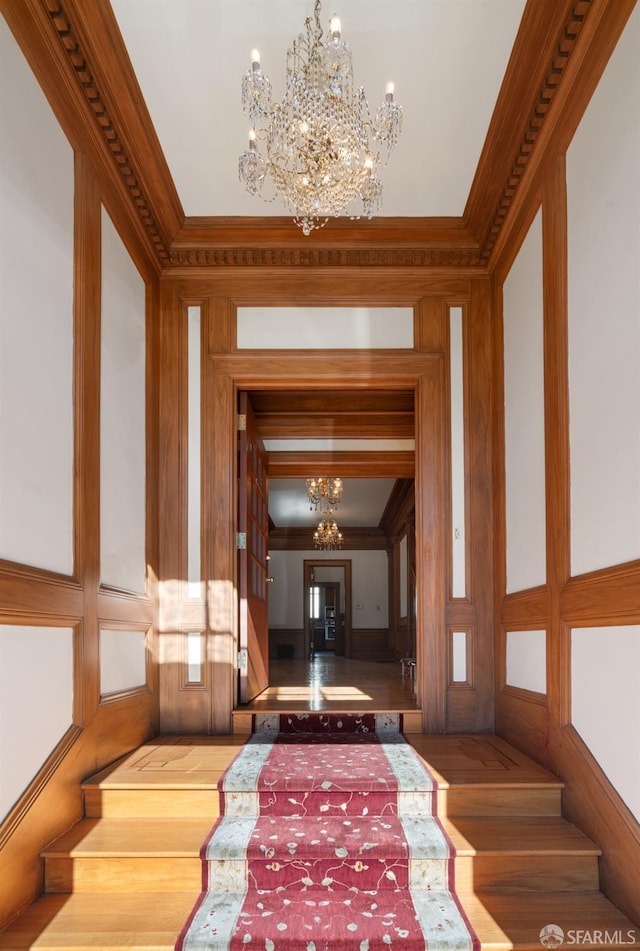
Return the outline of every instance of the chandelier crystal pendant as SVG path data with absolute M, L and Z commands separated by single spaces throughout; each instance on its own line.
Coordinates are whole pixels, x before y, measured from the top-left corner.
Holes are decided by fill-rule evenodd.
M 334 550 L 342 548 L 343 536 L 338 527 L 337 523 L 333 517 L 333 513 L 330 509 L 325 518 L 320 521 L 314 533 L 313 538 L 315 547 L 322 550 Z
M 354 88 L 350 46 L 342 39 L 340 18 L 332 16 L 328 37 L 324 35 L 320 20 L 321 1 L 315 0 L 314 15 L 305 20 L 306 32 L 299 35 L 287 52 L 286 87 L 281 103 L 271 103 L 271 83 L 262 69 L 258 50 L 253 50 L 251 67 L 242 79 L 242 106 L 252 123 L 248 149 L 239 157 L 239 177 L 247 192 L 269 201 L 279 195 L 306 236 L 326 223 L 329 218 L 345 215 L 370 218 L 381 209 L 383 187 L 378 176 L 398 141 L 402 120 L 402 107 L 395 101 L 393 84 L 388 84 L 385 98 L 372 118 L 363 87 Z M 262 189 L 269 179 L 275 194 L 266 198 Z M 264 156 L 257 146 L 264 143 Z
M 317 478 L 311 478 L 306 480 L 307 492 L 311 510 L 320 508 L 325 511 L 335 508 L 341 500 L 343 495 L 343 484 L 341 478 L 331 478 L 319 477 Z

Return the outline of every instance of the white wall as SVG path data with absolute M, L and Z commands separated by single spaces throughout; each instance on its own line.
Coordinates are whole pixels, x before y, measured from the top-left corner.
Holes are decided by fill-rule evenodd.
M 107 214 L 103 209 L 102 225 L 101 432 L 101 583 L 144 593 L 146 577 L 145 512 L 145 286 Z
M 0 558 L 72 575 L 73 571 L 73 228 L 74 174 L 73 152 L 5 23 L 0 16 L 0 297 Z
M 346 307 L 239 307 L 237 313 L 238 349 L 382 349 L 413 348 L 413 309 L 404 307 L 390 308 Z
M 571 572 L 575 575 L 640 557 L 640 370 L 640 9 L 636 7 L 572 142 L 567 157 L 569 252 L 569 342 L 571 489 Z
M 116 629 L 100 629 L 100 691 L 102 695 L 119 692 L 144 685 L 146 681 L 146 636 L 145 631 Z
M 274 583 L 269 585 L 269 627 L 276 628 L 303 629 L 304 624 L 303 603 L 303 560 L 318 562 L 329 559 L 352 560 L 352 627 L 357 628 L 386 628 L 388 624 L 388 561 L 385 551 L 323 552 L 311 550 L 307 551 L 274 551 L 270 553 L 269 572 L 274 578 Z M 328 576 L 323 574 L 322 579 L 329 580 Z
M 504 285 L 504 360 L 507 592 L 513 592 L 544 584 L 546 579 L 544 400 L 542 269 L 542 222 L 540 211 L 534 220 Z
M 506 684 L 546 695 L 546 630 L 541 630 L 507 631 L 506 640 Z
M 636 7 L 572 142 L 567 155 L 569 308 L 570 465 L 571 477 L 571 573 L 575 575 L 640 558 L 640 283 L 640 10 Z M 640 819 L 640 708 L 638 686 L 640 666 L 640 626 L 574 629 L 571 636 L 572 722 L 624 801 Z
M 29 627 L 0 625 L 0 820 L 4 817 L 35 776 L 47 758 L 72 724 L 73 714 L 73 631 L 69 628 Z
M 640 670 L 640 625 L 623 627 L 573 629 L 571 633 L 572 685 L 572 723 L 626 804 L 640 821 L 640 692 L 637 687 Z

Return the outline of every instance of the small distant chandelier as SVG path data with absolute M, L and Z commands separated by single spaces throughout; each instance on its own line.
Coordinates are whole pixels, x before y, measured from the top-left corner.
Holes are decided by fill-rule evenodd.
M 307 492 L 311 510 L 319 508 L 326 511 L 335 507 L 341 501 L 343 494 L 343 484 L 341 478 L 330 478 L 320 477 L 318 478 L 311 478 L 306 480 Z
M 252 124 L 248 148 L 239 158 L 239 177 L 247 192 L 269 201 L 279 195 L 305 234 L 325 225 L 329 218 L 347 214 L 354 218 L 365 216 L 370 218 L 381 209 L 382 187 L 378 174 L 386 165 L 399 137 L 402 119 L 402 107 L 395 102 L 393 83 L 388 83 L 385 100 L 379 105 L 373 120 L 363 87 L 354 89 L 350 46 L 341 38 L 341 23 L 337 16 L 332 16 L 329 35 L 325 39 L 320 22 L 321 2 L 316 0 L 313 17 L 305 19 L 306 35 L 302 32 L 287 51 L 286 90 L 280 103 L 271 103 L 271 82 L 261 68 L 258 50 L 252 51 L 252 63 L 242 82 L 242 105 Z M 275 192 L 270 198 L 262 194 L 263 185 L 270 176 Z M 258 140 L 264 143 L 266 157 L 258 149 Z
M 333 513 L 330 509 L 325 518 L 320 521 L 314 533 L 313 538 L 315 547 L 324 550 L 335 550 L 342 548 L 343 536 L 338 527 L 337 523 L 333 517 Z

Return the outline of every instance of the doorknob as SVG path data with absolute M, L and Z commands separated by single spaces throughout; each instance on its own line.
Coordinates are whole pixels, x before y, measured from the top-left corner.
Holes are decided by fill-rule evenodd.
M 273 583 L 274 581 L 274 577 L 266 577 L 265 579 L 266 583 Z

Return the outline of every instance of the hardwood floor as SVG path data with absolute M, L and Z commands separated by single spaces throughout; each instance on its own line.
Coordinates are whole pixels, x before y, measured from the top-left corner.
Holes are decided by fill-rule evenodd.
M 411 711 L 419 709 L 410 683 L 402 678 L 400 663 L 353 660 L 327 653 L 317 653 L 313 660 L 275 660 L 270 662 L 270 686 L 258 697 L 242 708 L 254 712 L 332 711 L 347 712 Z

